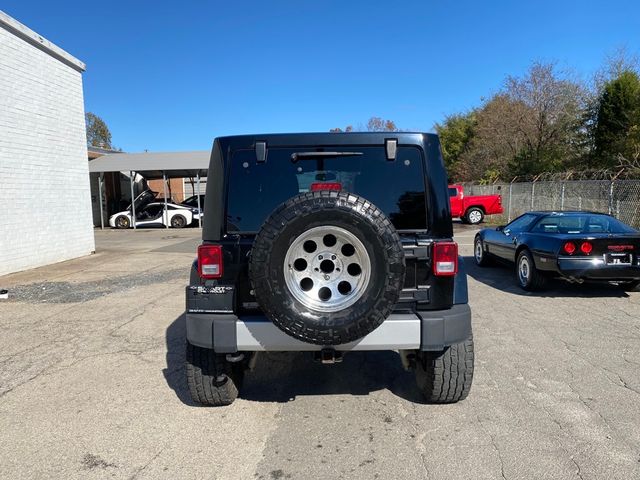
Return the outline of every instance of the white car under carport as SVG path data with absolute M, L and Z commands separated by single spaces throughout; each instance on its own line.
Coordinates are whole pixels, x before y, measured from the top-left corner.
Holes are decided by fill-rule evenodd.
M 136 210 L 136 219 L 135 224 L 136 228 L 142 227 L 163 226 L 168 226 L 174 228 L 183 228 L 191 224 L 193 220 L 199 218 L 199 210 L 182 205 L 171 203 L 166 203 L 166 215 L 164 214 L 165 202 L 152 202 Z M 114 228 L 129 228 L 133 227 L 131 210 L 126 210 L 112 215 L 109 219 L 109 225 Z

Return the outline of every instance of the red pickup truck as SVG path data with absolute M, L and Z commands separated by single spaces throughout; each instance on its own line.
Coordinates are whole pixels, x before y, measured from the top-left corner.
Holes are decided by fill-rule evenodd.
M 503 214 L 502 199 L 501 195 L 465 196 L 463 187 L 460 185 L 449 185 L 450 206 L 452 218 L 459 217 L 464 223 L 475 224 L 481 223 L 486 215 L 499 214 Z

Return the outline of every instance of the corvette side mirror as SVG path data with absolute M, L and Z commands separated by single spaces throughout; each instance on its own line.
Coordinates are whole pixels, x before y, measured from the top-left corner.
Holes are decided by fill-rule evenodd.
M 503 231 L 505 226 L 503 225 L 496 227 L 496 231 Z

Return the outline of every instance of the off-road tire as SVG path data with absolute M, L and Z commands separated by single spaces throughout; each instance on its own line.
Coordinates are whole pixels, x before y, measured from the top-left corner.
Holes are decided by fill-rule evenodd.
M 519 252 L 516 261 L 516 279 L 520 287 L 526 291 L 530 291 L 531 292 L 543 290 L 547 286 L 549 278 L 546 276 L 535 267 L 535 263 L 531 252 L 525 248 Z M 527 257 L 530 268 L 528 279 L 524 280 L 519 272 L 521 260 L 523 257 Z
M 176 214 L 178 215 L 175 215 L 171 218 L 170 223 L 172 228 L 183 228 L 187 225 L 187 221 L 185 217 L 182 215 Z
M 223 406 L 230 405 L 237 397 L 244 375 L 242 365 L 227 362 L 224 354 L 216 354 L 214 350 L 198 347 L 187 342 L 186 353 L 186 373 L 189 390 L 193 401 L 206 406 Z
M 465 222 L 471 225 L 477 225 L 481 223 L 484 219 L 485 214 L 481 208 L 475 207 L 470 207 L 465 213 L 464 218 Z M 474 216 L 474 219 L 472 220 L 471 216 Z
M 279 328 L 291 336 L 305 342 L 322 345 L 335 345 L 347 343 L 362 338 L 380 325 L 388 316 L 397 302 L 404 282 L 405 258 L 400 238 L 388 217 L 369 201 L 352 193 L 331 191 L 320 191 L 300 194 L 279 205 L 265 221 L 253 245 L 249 267 L 249 275 L 257 300 L 267 317 Z M 339 227 L 356 236 L 366 249 L 370 263 L 370 278 L 362 296 L 352 305 L 336 312 L 324 312 L 307 307 L 293 296 L 284 278 L 284 259 L 291 244 L 300 235 L 314 227 Z
M 427 402 L 440 404 L 457 402 L 466 398 L 471 388 L 474 369 L 474 344 L 472 336 L 466 341 L 452 345 L 439 352 L 419 352 L 416 362 L 416 381 Z
M 124 215 L 117 216 L 114 222 L 115 227 L 119 229 L 127 229 L 131 227 L 131 222 L 129 218 Z

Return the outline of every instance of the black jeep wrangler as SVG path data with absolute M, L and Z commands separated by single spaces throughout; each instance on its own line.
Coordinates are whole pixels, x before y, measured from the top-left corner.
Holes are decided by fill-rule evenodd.
M 340 361 L 345 351 L 398 350 L 405 368 L 415 370 L 418 386 L 430 403 L 450 403 L 466 398 L 471 386 L 474 366 L 473 340 L 464 266 L 453 239 L 447 183 L 438 137 L 431 134 L 390 132 L 249 135 L 218 138 L 214 141 L 208 176 L 203 237 L 186 291 L 187 381 L 195 402 L 207 405 L 229 405 L 237 396 L 245 369 L 253 367 L 258 351 L 311 351 L 323 364 Z

